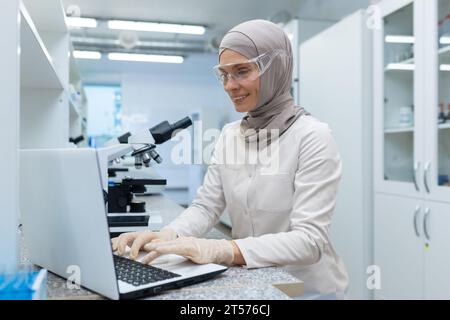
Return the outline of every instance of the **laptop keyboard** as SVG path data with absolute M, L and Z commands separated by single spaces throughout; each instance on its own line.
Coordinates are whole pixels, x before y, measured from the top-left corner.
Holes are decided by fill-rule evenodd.
M 114 256 L 114 263 L 118 280 L 120 280 L 135 286 L 145 285 L 146 284 L 163 280 L 172 279 L 170 278 L 180 277 L 180 275 L 158 268 L 149 265 L 143 264 L 139 262 L 115 255 Z

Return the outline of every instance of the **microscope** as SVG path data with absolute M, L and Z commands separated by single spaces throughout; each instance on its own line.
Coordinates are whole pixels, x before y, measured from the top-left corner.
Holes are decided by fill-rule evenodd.
M 109 140 L 104 147 L 97 150 L 99 159 L 105 201 L 108 208 L 108 222 L 112 236 L 125 232 L 143 230 L 148 228 L 151 215 L 145 208 L 145 202 L 137 200 L 135 194 L 144 194 L 147 190 L 146 186 L 166 186 L 166 180 L 156 176 L 135 174 L 143 167 L 149 168 L 152 160 L 160 164 L 163 160 L 156 150 L 156 145 L 161 144 L 169 140 L 181 130 L 187 128 L 193 124 L 188 116 L 172 124 L 165 120 L 152 128 L 143 130 L 134 134 L 126 133 L 117 138 Z M 131 154 L 134 159 L 134 166 L 137 170 L 133 172 L 124 166 L 117 167 L 117 164 L 121 163 L 126 155 Z M 155 224 L 162 223 L 159 216 Z M 159 229 L 155 225 L 152 229 Z

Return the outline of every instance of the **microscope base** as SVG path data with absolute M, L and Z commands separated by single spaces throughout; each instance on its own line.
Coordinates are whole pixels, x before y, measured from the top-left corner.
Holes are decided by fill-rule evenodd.
M 156 211 L 153 211 L 149 213 L 108 213 L 108 217 L 109 229 L 111 236 L 114 237 L 123 233 L 129 232 L 148 231 L 156 231 L 160 230 L 163 226 L 163 221 L 160 213 Z M 129 218 L 137 220 L 142 219 L 146 219 L 146 223 L 144 225 L 141 220 L 138 225 L 136 223 L 132 224 L 111 224 L 110 221 L 115 219 L 116 221 L 124 218 Z
M 114 214 L 109 213 L 107 216 L 108 220 L 108 225 L 111 227 L 123 227 L 144 226 L 148 226 L 148 223 L 150 215 L 146 213 L 112 213 Z

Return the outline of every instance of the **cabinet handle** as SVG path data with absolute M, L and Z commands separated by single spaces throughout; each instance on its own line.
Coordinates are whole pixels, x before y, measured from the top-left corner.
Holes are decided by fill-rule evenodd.
M 418 215 L 420 212 L 421 207 L 419 206 L 420 205 L 416 206 L 414 213 L 413 223 L 414 227 L 414 229 L 416 236 L 420 238 L 420 234 L 417 226 L 417 221 Z
M 424 174 L 424 182 L 425 188 L 428 194 L 429 192 L 430 194 L 430 190 L 428 184 L 428 174 L 430 167 L 430 162 L 428 162 L 425 164 L 424 171 L 425 169 Z
M 416 191 L 420 191 L 417 181 L 417 176 L 420 166 L 420 162 L 415 162 L 414 167 L 413 181 L 415 186 Z
M 427 240 L 430 240 L 429 228 L 428 227 L 430 213 L 430 209 L 428 208 L 425 209 L 424 222 L 424 233 Z

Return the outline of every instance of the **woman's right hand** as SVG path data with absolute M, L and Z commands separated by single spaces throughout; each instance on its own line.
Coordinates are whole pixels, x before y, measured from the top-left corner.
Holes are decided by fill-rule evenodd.
M 131 247 L 129 258 L 133 260 L 137 258 L 140 250 L 148 243 L 155 241 L 168 241 L 173 240 L 177 238 L 177 233 L 173 229 L 166 227 L 157 232 L 149 231 L 144 231 L 136 232 L 124 233 L 115 238 L 111 239 L 113 251 L 117 251 L 118 255 L 122 256 L 125 254 L 127 245 Z

